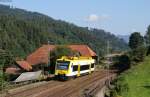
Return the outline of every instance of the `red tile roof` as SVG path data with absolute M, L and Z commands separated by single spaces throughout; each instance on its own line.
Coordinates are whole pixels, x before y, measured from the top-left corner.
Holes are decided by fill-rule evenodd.
M 81 55 L 84 56 L 88 56 L 86 57 L 93 56 L 97 56 L 95 52 L 90 48 L 86 45 L 69 45 L 68 47 L 72 49 L 73 50 L 80 52 Z
M 27 62 L 28 62 L 33 65 L 41 64 L 44 63 L 42 64 L 47 64 L 48 63 L 49 53 L 51 51 L 56 47 L 53 45 L 44 45 L 38 49 L 27 57 Z
M 32 70 L 32 66 L 26 61 L 16 61 L 17 64 L 22 68 L 28 71 Z
M 18 71 L 21 69 L 19 68 L 9 67 L 8 69 L 7 67 L 5 73 L 10 74 L 18 74 Z
M 38 49 L 27 57 L 27 62 L 31 64 L 32 65 L 43 64 L 47 64 L 48 62 L 49 55 L 50 51 L 55 50 L 53 49 L 57 46 L 55 45 L 44 45 Z M 86 45 L 69 45 L 67 46 L 73 50 L 78 51 L 81 55 L 82 56 L 96 56 L 96 53 Z

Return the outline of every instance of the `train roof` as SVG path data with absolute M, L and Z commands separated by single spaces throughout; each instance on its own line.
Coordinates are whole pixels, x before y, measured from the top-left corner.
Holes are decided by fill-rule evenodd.
M 96 60 L 91 58 L 93 57 L 70 57 L 64 56 L 61 58 L 56 60 L 59 61 L 63 61 L 61 60 L 66 61 L 71 61 L 84 60 Z

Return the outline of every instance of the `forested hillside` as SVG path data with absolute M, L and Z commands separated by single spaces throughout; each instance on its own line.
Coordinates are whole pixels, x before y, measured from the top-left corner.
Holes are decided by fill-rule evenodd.
M 12 8 L 9 6 L 0 5 L 0 49 L 6 50 L 10 51 L 13 55 L 20 57 L 24 57 L 43 44 L 47 44 L 48 42 L 54 44 L 86 44 L 90 46 L 95 51 L 100 55 L 102 55 L 106 52 L 106 48 L 107 40 L 109 40 L 112 48 L 112 51 L 124 50 L 128 48 L 127 44 L 122 40 L 118 38 L 114 35 L 110 33 L 103 30 L 94 29 L 90 29 L 83 27 L 79 27 L 73 24 L 68 23 L 64 21 L 58 20 L 56 20 L 48 16 L 35 12 L 30 12 L 25 10 L 14 8 Z

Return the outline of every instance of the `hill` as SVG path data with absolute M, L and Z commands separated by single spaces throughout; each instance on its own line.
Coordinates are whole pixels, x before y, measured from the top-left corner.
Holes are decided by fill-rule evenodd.
M 106 45 L 108 40 L 109 40 L 112 48 L 110 49 L 113 51 L 120 51 L 128 49 L 128 47 L 126 43 L 125 42 L 109 32 L 99 29 L 90 29 L 90 30 L 86 27 L 80 27 L 70 23 L 60 20 L 56 20 L 46 15 L 41 14 L 36 12 L 32 12 L 21 9 L 16 8 L 12 8 L 9 6 L 0 5 L 0 49 L 9 50 L 13 55 L 21 57 L 24 57 L 43 44 L 47 44 L 48 42 L 52 44 L 86 44 L 88 45 L 101 56 L 106 53 Z
M 149 75 L 150 71 L 149 73 L 150 63 L 150 56 L 146 58 L 145 61 L 130 69 L 126 72 L 120 75 L 119 80 L 117 84 L 119 84 L 116 86 L 120 87 L 120 93 L 121 97 L 149 97 L 150 95 L 149 96 L 150 90 L 150 79 Z
M 118 37 L 122 39 L 127 43 L 129 42 L 129 36 L 131 35 L 118 35 Z

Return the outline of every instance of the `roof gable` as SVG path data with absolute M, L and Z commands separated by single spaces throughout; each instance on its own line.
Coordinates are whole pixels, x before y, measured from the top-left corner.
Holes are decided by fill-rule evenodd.
M 32 66 L 26 61 L 16 61 L 17 64 L 22 68 L 28 71 L 32 70 Z

